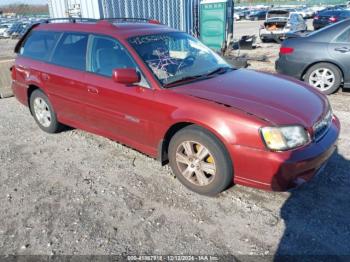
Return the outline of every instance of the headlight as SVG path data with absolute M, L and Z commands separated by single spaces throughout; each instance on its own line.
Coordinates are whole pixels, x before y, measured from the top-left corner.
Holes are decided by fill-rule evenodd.
M 304 145 L 308 143 L 310 139 L 308 132 L 304 128 L 300 126 L 288 126 L 284 127 L 267 127 L 261 128 L 261 133 L 264 141 L 267 147 L 272 150 L 279 151 L 283 151 L 293 149 Z

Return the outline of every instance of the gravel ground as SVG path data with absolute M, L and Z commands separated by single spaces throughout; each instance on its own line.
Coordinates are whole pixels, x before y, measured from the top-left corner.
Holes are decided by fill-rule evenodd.
M 15 54 L 13 51 L 16 44 L 18 40 L 12 39 L 0 39 L 0 59 L 14 58 Z
M 155 160 L 110 140 L 78 130 L 70 130 L 54 135 L 45 134 L 37 127 L 28 110 L 13 98 L 0 100 L 0 198 L 2 202 L 0 208 L 0 254 L 176 254 L 207 255 L 211 254 L 260 255 L 274 256 L 283 254 L 350 255 L 350 204 L 350 180 L 349 176 L 350 164 L 350 93 L 340 92 L 329 97 L 335 112 L 341 120 L 342 128 L 338 151 L 331 159 L 324 172 L 307 184 L 291 192 L 281 193 L 271 193 L 239 186 L 235 186 L 214 198 L 203 197 L 189 191 L 176 180 L 167 166 L 163 167 Z M 255 69 L 272 71 L 270 67 L 266 64 L 260 68 L 253 65 Z M 261 52 L 272 52 L 266 45 L 262 45 Z

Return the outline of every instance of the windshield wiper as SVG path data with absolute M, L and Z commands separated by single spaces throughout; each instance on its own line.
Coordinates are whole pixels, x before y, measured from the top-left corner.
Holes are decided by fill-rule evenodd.
M 186 82 L 195 80 L 206 79 L 211 77 L 217 74 L 223 74 L 227 72 L 229 70 L 233 70 L 233 68 L 229 67 L 220 67 L 208 73 L 199 75 L 191 76 L 187 76 L 171 82 L 165 84 L 164 87 L 166 88 L 171 87 L 178 84 L 182 82 Z
M 164 87 L 166 88 L 171 87 L 178 84 L 182 82 L 186 82 L 195 80 L 199 79 L 206 78 L 206 75 L 197 75 L 193 76 L 187 76 L 171 82 L 165 84 Z
M 211 76 L 217 74 L 223 74 L 229 71 L 229 70 L 233 70 L 231 69 L 233 68 L 229 67 L 225 66 L 227 67 L 220 67 L 204 75 L 207 76 Z

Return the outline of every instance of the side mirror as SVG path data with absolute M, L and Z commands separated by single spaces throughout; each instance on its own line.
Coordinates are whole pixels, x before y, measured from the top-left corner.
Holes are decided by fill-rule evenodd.
M 129 85 L 134 84 L 140 82 L 141 78 L 139 73 L 133 68 L 127 68 L 125 69 L 114 69 L 112 73 L 112 78 L 115 82 Z

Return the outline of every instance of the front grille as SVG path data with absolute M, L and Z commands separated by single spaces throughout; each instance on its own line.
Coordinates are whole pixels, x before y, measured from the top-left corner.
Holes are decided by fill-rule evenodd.
M 333 114 L 331 110 L 330 109 L 324 118 L 323 118 L 319 121 L 313 126 L 314 140 L 318 141 L 319 140 L 327 133 L 331 124 L 333 116 Z

